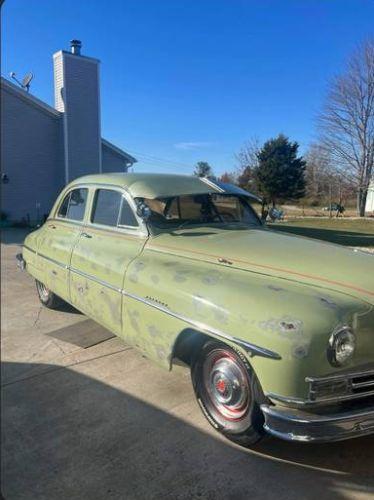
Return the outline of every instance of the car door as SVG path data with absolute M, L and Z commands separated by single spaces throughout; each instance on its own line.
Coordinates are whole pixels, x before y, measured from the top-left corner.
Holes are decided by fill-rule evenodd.
M 104 187 L 95 188 L 92 192 L 90 214 L 72 254 L 70 280 L 71 301 L 79 309 L 118 335 L 122 333 L 122 291 L 125 272 L 130 262 L 140 254 L 147 238 L 147 235 L 140 220 L 136 216 L 129 200 L 121 189 Z
M 78 187 L 70 190 L 66 193 L 52 218 L 48 219 L 43 228 L 38 249 L 38 256 L 39 266 L 41 270 L 41 277 L 44 284 L 60 297 L 69 300 L 69 269 L 72 250 L 78 238 L 83 226 L 88 193 L 88 189 L 84 187 Z

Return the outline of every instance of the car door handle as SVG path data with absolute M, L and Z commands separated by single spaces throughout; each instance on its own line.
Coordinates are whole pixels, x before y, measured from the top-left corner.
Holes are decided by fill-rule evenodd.
M 81 233 L 82 237 L 88 238 L 92 238 L 92 235 L 91 235 L 87 233 L 83 232 Z
M 56 229 L 56 226 L 53 224 L 49 224 L 48 227 L 52 229 Z

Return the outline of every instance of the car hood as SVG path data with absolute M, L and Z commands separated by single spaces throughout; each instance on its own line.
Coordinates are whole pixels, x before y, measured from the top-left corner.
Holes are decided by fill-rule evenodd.
M 273 231 L 263 228 L 258 228 L 242 230 L 223 228 L 200 227 L 160 234 L 149 241 L 149 248 L 160 251 L 192 258 L 240 269 L 325 288 L 347 294 L 374 304 L 374 256 L 369 254 L 316 240 Z

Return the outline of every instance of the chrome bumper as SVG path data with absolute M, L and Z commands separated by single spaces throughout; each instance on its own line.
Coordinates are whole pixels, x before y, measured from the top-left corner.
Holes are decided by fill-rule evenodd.
M 26 266 L 26 262 L 23 258 L 22 254 L 20 253 L 19 253 L 16 255 L 17 265 L 21 270 L 25 270 Z
M 332 414 L 318 414 L 280 406 L 272 406 L 263 404 L 261 408 L 265 418 L 264 429 L 269 433 L 279 438 L 291 441 L 314 442 L 324 442 L 337 441 L 361 436 L 374 433 L 374 407 L 361 408 L 360 410 L 348 411 Z

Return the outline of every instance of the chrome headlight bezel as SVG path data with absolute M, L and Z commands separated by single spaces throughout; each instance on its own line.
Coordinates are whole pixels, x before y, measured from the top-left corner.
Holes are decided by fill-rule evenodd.
M 340 367 L 348 363 L 352 358 L 354 354 L 356 347 L 356 337 L 352 329 L 348 326 L 343 326 L 336 329 L 332 334 L 329 339 L 327 353 L 328 360 L 331 365 L 335 367 Z M 348 349 L 344 346 L 350 345 Z

